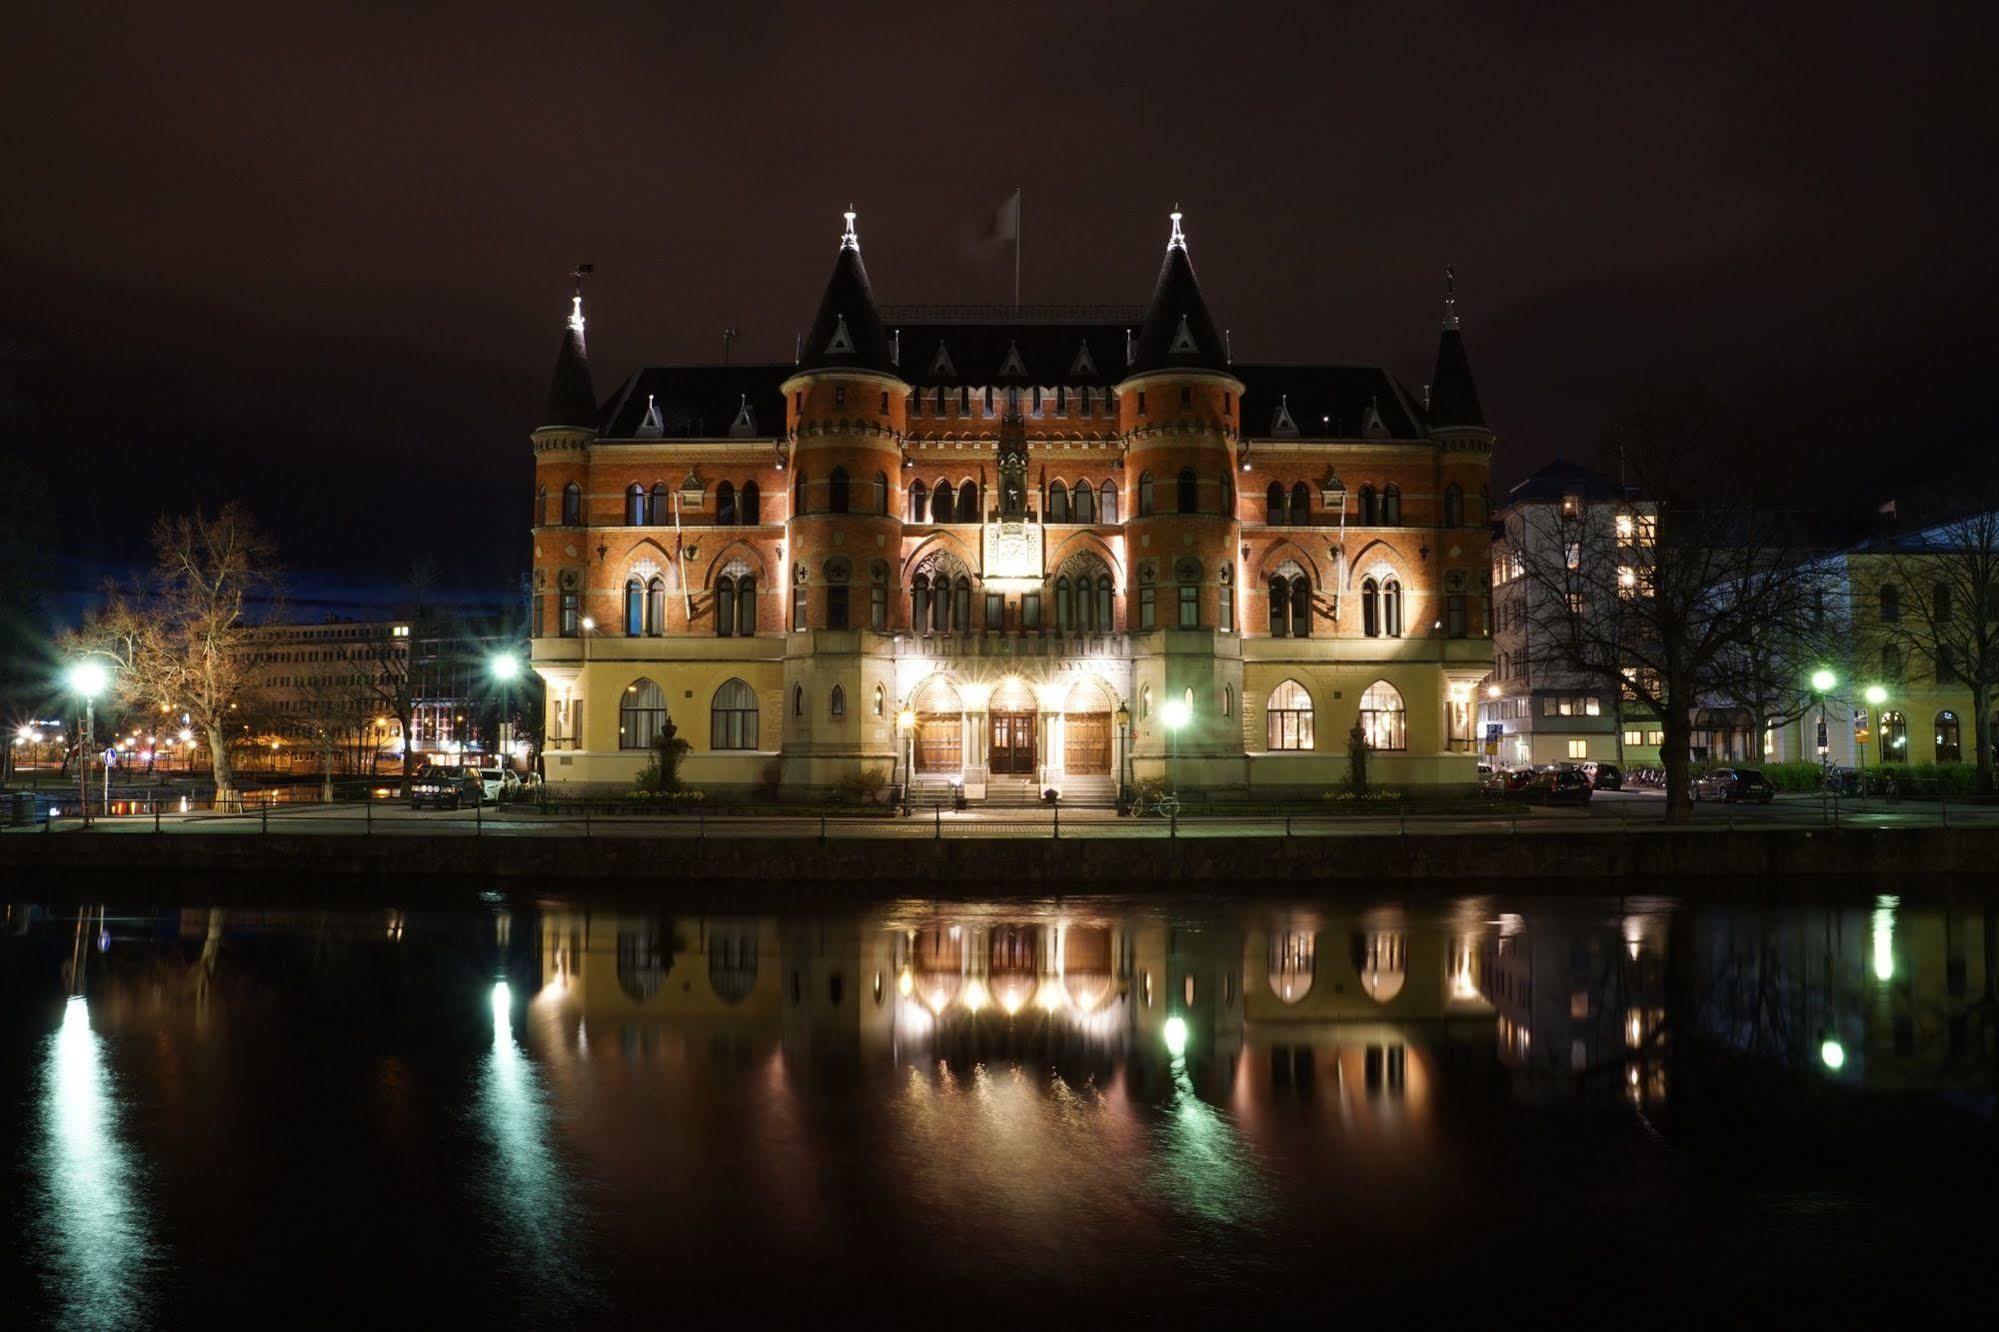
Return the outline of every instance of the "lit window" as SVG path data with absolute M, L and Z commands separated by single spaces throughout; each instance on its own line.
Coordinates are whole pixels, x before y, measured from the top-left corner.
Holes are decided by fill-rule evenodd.
M 1588 745 L 1586 740 L 1580 739 L 1572 739 L 1567 742 L 1567 756 L 1571 759 L 1580 760 L 1588 758 Z
M 1270 750 L 1311 750 L 1314 746 L 1314 717 L 1311 699 L 1304 687 L 1294 680 L 1286 680 L 1273 690 L 1266 704 L 1267 746 Z

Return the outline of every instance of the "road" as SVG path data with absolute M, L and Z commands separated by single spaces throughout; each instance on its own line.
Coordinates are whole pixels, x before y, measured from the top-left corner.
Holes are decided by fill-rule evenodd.
M 1658 791 L 1600 792 L 1587 808 L 1548 808 L 1508 803 L 1445 814 L 1377 815 L 1193 813 L 1172 824 L 1156 818 L 1121 818 L 1108 810 L 1021 810 L 918 811 L 911 818 L 785 812 L 735 815 L 544 814 L 531 809 L 414 811 L 392 802 L 276 806 L 266 814 L 162 813 L 157 822 L 158 833 L 406 835 L 835 838 L 1123 838 L 1441 834 L 1500 834 L 1564 830 L 1586 835 L 1664 826 L 1665 800 Z M 1785 796 L 1767 807 L 1696 805 L 1691 832 L 1824 826 L 1877 827 L 1999 826 L 1999 807 L 1848 799 L 1835 807 L 1814 797 Z M 157 825 L 151 814 L 97 818 L 94 827 L 105 834 L 154 834 Z M 5 831 L 10 837 L 68 835 L 81 829 L 81 821 L 70 818 Z

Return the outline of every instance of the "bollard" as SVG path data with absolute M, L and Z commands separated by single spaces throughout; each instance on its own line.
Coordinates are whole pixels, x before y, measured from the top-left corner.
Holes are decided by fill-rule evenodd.
M 827 815 L 822 811 L 820 823 L 819 840 L 823 845 L 827 840 Z
M 1400 834 L 1402 838 L 1406 839 L 1407 835 L 1407 817 L 1406 810 L 1398 810 L 1400 825 Z
M 160 810 L 159 800 L 156 793 L 153 802 L 154 830 L 156 834 L 161 831 Z
M 933 805 L 933 811 L 935 822 L 935 829 L 934 840 L 941 840 L 941 805 Z
M 1285 835 L 1288 840 L 1292 836 L 1292 813 L 1287 809 L 1285 816 Z
M 1177 839 L 1177 810 L 1174 810 L 1169 816 L 1169 839 L 1173 840 Z
M 1052 806 L 1053 812 L 1053 837 L 1056 841 L 1060 839 L 1060 826 L 1059 801 Z
M 266 793 L 260 805 L 260 833 L 268 834 L 268 818 L 270 802 L 269 794 Z

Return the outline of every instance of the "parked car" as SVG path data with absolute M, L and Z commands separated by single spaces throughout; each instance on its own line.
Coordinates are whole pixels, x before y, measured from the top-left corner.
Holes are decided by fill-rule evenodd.
M 1746 768 L 1719 767 L 1711 769 L 1691 783 L 1692 800 L 1750 801 L 1768 804 L 1774 799 L 1775 788 L 1760 770 Z
M 1605 761 L 1588 761 L 1581 764 L 1581 768 L 1596 790 L 1621 790 L 1623 786 L 1623 772 L 1616 763 Z
M 495 763 L 482 765 L 476 769 L 484 801 L 496 804 L 514 799 L 518 796 L 521 784 L 517 775 L 510 767 Z
M 1525 798 L 1548 805 L 1567 804 L 1588 804 L 1593 789 L 1589 778 L 1579 766 L 1563 764 L 1545 766 L 1534 771 Z
M 1481 785 L 1481 794 L 1488 798 L 1517 800 L 1527 798 L 1533 777 L 1532 771 L 1527 769 L 1507 769 L 1501 768 L 1491 773 Z
M 425 765 L 417 774 L 411 788 L 411 809 L 418 809 L 428 805 L 435 808 L 458 809 L 468 797 L 476 804 L 483 802 L 484 788 L 477 770 L 453 765 Z

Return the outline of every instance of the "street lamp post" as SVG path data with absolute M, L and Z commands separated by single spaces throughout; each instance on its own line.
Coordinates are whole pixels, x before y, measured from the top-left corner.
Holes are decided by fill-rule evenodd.
M 72 666 L 68 672 L 67 681 L 71 690 L 84 700 L 86 707 L 85 727 L 81 750 L 82 762 L 79 767 L 79 791 L 85 828 L 91 825 L 89 794 L 89 767 L 94 748 L 94 699 L 109 687 L 110 675 L 104 665 L 95 659 L 85 658 Z M 106 776 L 108 798 L 108 768 Z
M 905 707 L 899 710 L 897 717 L 897 727 L 901 742 L 903 769 L 901 812 L 906 817 L 911 813 L 913 780 L 913 738 L 916 722 L 916 715 L 913 709 Z
M 1819 757 L 1822 767 L 1830 766 L 1830 729 L 1824 706 L 1824 695 L 1832 690 L 1838 683 L 1836 675 L 1829 669 L 1821 668 L 1814 671 L 1811 678 L 1815 707 L 1818 716 L 1818 732 L 1826 737 L 1824 744 L 1814 746 L 1819 749 Z
M 1876 712 L 1887 699 L 1887 690 L 1879 684 L 1867 686 L 1864 697 L 1868 707 L 1866 711 L 1866 731 L 1870 734 L 1874 733 L 1876 722 Z M 1862 740 L 1859 745 L 1860 752 L 1859 763 L 1864 778 L 1866 741 Z
M 1177 796 L 1177 737 L 1180 730 L 1190 721 L 1192 713 L 1190 705 L 1183 699 L 1169 700 L 1161 709 L 1161 718 L 1169 733 L 1169 754 L 1168 785 Z
M 1128 806 L 1130 798 L 1131 732 L 1131 714 L 1127 705 L 1120 703 L 1115 714 L 1115 721 L 1119 732 L 1121 743 L 1119 770 L 1119 806 Z

